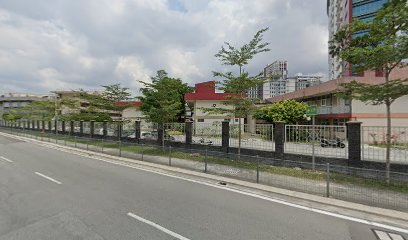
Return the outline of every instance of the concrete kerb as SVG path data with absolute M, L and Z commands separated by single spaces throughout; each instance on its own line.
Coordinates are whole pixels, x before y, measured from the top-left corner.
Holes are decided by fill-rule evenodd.
M 315 203 L 329 207 L 332 211 L 341 214 L 345 212 L 336 210 L 335 208 L 345 209 L 360 213 L 364 213 L 368 220 L 374 220 L 372 216 L 384 217 L 385 218 L 398 220 L 406 229 L 408 226 L 408 213 L 394 210 L 375 207 L 345 201 L 341 200 L 323 197 L 305 193 L 288 190 L 260 184 L 225 177 L 216 175 L 212 175 L 195 171 L 137 160 L 105 154 L 97 152 L 89 151 L 61 145 L 23 137 L 0 132 L 0 135 L 10 137 L 43 146 L 62 151 L 67 150 L 73 153 L 79 153 L 86 154 L 85 157 L 100 157 L 106 159 L 110 159 L 130 164 L 133 164 L 143 170 L 144 168 L 149 171 L 177 176 L 182 175 L 199 178 L 207 183 L 216 185 L 219 182 L 226 182 L 230 188 L 234 188 L 266 197 L 270 197 L 258 192 L 262 191 L 292 198 L 302 201 L 303 206 L 317 208 Z M 376 221 L 382 220 L 374 217 Z M 327 208 L 320 208 L 323 210 L 327 210 Z

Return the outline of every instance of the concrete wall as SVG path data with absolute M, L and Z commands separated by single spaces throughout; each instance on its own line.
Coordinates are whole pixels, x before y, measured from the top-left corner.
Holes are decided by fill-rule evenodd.
M 385 105 L 380 105 L 376 106 L 364 104 L 362 101 L 352 100 L 352 119 L 362 122 L 364 126 L 386 126 L 386 110 Z M 408 127 L 408 96 L 405 96 L 398 99 L 391 105 L 391 109 L 392 125 L 397 126 L 403 126 Z

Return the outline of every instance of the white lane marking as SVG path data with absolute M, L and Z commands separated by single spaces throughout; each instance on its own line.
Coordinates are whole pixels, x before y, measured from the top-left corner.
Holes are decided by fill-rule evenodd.
M 146 169 L 139 167 L 128 165 L 132 163 L 123 163 L 117 162 L 118 160 L 109 160 L 103 159 L 93 156 L 86 155 L 82 153 L 74 152 L 76 150 L 65 149 L 54 147 L 50 145 L 42 145 L 42 146 L 61 151 L 66 152 L 88 158 L 110 163 L 113 164 L 127 167 L 143 171 L 157 174 L 191 182 L 225 190 L 238 193 L 244 195 L 253 197 L 289 206 L 300 209 L 334 217 L 346 220 L 369 225 L 394 231 L 403 233 L 408 235 L 408 229 L 406 229 L 389 225 L 358 218 L 330 212 L 300 205 L 269 197 L 244 191 L 221 186 L 205 182 L 201 182 L 196 180 L 190 179 L 183 177 Z
M 57 184 L 63 184 L 61 182 L 54 179 L 41 173 L 37 172 L 34 173 L 44 178 L 53 182 Z
M 133 213 L 129 212 L 127 215 L 139 221 L 147 224 L 167 234 L 180 240 L 191 240 L 187 238 L 182 236 L 181 235 L 174 232 L 157 224 L 153 222 L 143 218 Z
M 406 240 L 400 235 L 398 235 L 393 233 L 389 233 L 390 237 L 394 240 Z
M 0 158 L 10 163 L 14 162 L 13 161 L 9 159 L 2 156 Z

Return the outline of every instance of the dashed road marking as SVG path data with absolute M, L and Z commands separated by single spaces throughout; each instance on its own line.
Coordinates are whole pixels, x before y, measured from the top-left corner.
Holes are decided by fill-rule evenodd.
M 10 163 L 14 162 L 13 161 L 9 159 L 2 156 L 0 158 Z
M 181 235 L 174 232 L 157 224 L 153 222 L 143 218 L 133 213 L 129 212 L 127 215 L 139 221 L 147 224 L 169 235 L 180 240 L 191 240 L 187 238 L 182 236 Z
M 54 179 L 41 173 L 37 172 L 34 173 L 37 174 L 37 175 L 42 177 L 57 184 L 62 184 L 61 182 Z

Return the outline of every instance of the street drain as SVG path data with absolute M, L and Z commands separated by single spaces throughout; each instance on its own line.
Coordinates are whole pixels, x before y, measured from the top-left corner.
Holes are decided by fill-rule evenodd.
M 224 186 L 227 185 L 227 183 L 222 181 L 217 184 L 224 185 Z

